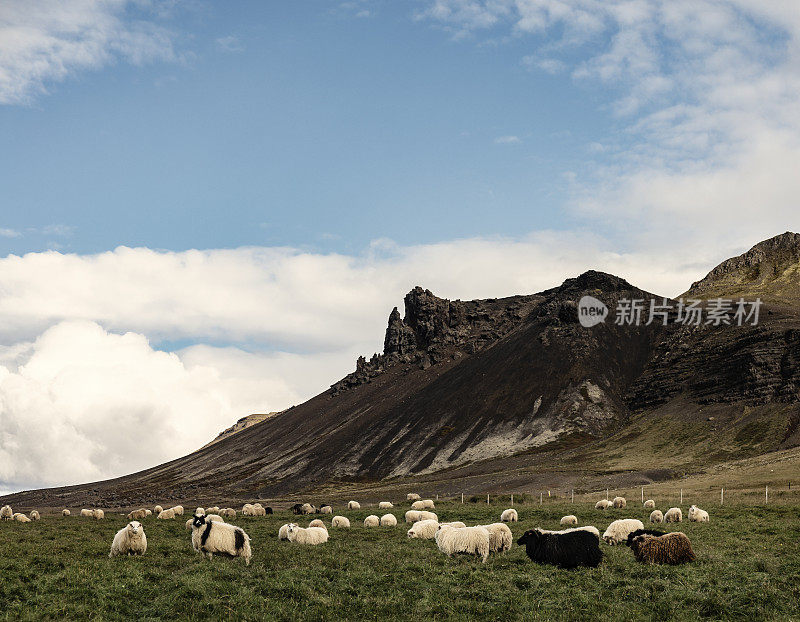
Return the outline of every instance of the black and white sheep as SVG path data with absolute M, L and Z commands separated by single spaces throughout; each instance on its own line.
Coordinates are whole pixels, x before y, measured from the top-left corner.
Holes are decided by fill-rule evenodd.
M 210 561 L 215 553 L 244 558 L 246 565 L 249 565 L 252 555 L 249 536 L 239 527 L 222 522 L 212 521 L 207 521 L 205 516 L 194 516 L 192 526 L 192 544 L 195 550 L 205 555 Z
M 599 547 L 599 540 L 593 533 L 582 530 L 576 530 L 565 533 L 547 533 L 535 529 L 527 531 L 518 539 L 517 544 L 526 546 L 526 555 L 533 561 L 542 564 L 550 564 L 562 568 L 570 569 L 581 566 L 596 567 L 601 563 L 603 555 Z
M 123 528 L 118 531 L 114 537 L 109 555 L 110 558 L 126 555 L 145 555 L 147 548 L 147 540 L 143 526 L 137 521 L 131 521 Z

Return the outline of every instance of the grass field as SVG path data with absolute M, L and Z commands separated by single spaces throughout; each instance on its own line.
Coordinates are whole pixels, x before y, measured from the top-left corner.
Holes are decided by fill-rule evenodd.
M 265 518 L 239 518 L 232 520 L 251 535 L 254 555 L 249 568 L 242 560 L 216 556 L 210 562 L 193 553 L 183 520 L 170 521 L 144 520 L 149 546 L 145 557 L 108 559 L 113 534 L 127 522 L 125 517 L 108 512 L 104 521 L 49 516 L 31 524 L 0 522 L 0 618 L 5 619 L 169 619 L 326 620 L 457 620 L 604 619 L 608 620 L 725 619 L 800 619 L 800 508 L 794 505 L 711 508 L 711 524 L 684 523 L 664 530 L 683 530 L 691 539 L 699 561 L 680 567 L 643 566 L 635 562 L 629 548 L 601 545 L 605 559 L 599 568 L 567 571 L 531 563 L 520 546 L 483 564 L 468 555 L 447 559 L 431 541 L 407 540 L 406 527 L 365 529 L 360 522 L 373 510 L 339 511 L 353 523 L 351 530 L 332 530 L 329 543 L 312 548 L 277 541 L 278 526 L 295 518 L 304 527 L 310 518 L 281 513 Z M 596 511 L 588 504 L 517 505 L 521 521 L 511 525 L 515 538 L 534 526 L 557 529 L 560 516 L 575 512 L 584 524 L 593 524 L 603 531 L 611 520 L 624 516 L 646 520 L 649 513 L 636 504 L 626 510 Z M 468 524 L 497 521 L 502 507 L 448 502 L 436 506 L 441 520 L 462 520 Z M 405 505 L 393 511 L 402 521 Z

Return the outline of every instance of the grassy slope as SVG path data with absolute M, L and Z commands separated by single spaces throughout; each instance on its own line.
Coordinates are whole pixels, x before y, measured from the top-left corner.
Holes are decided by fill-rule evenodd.
M 566 619 L 604 618 L 612 620 L 685 618 L 772 619 L 800 618 L 800 514 L 796 505 L 777 505 L 766 508 L 710 507 L 712 524 L 683 524 L 679 527 L 691 537 L 699 562 L 683 567 L 650 567 L 637 564 L 627 548 L 601 545 L 606 558 L 600 568 L 566 571 L 532 564 L 519 546 L 483 565 L 472 557 L 445 558 L 431 542 L 407 540 L 404 526 L 368 530 L 357 525 L 372 511 L 346 512 L 355 526 L 350 531 L 332 531 L 329 544 L 317 547 L 302 547 L 276 541 L 278 526 L 290 519 L 289 514 L 236 520 L 253 538 L 254 559 L 249 569 L 242 561 L 216 557 L 209 563 L 193 553 L 182 521 L 145 521 L 150 546 L 146 557 L 109 560 L 107 554 L 114 532 L 127 522 L 122 516 L 111 516 L 101 523 L 78 518 L 47 517 L 36 524 L 1 523 L 0 531 L 0 616 L 6 619 L 65 618 L 70 619 L 177 618 L 292 619 Z M 638 506 L 605 514 L 582 504 L 517 505 L 523 521 L 512 526 L 515 537 L 533 526 L 556 528 L 561 515 L 572 513 L 603 530 L 612 519 L 623 515 L 645 519 L 647 513 Z M 468 523 L 496 521 L 501 506 L 446 504 L 438 506 L 441 519 L 462 519 Z M 402 517 L 403 507 L 393 512 Z

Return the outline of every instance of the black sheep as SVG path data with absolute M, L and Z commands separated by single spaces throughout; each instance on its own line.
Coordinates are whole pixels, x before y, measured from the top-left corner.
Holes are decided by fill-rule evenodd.
M 599 546 L 599 540 L 597 536 L 590 532 L 579 530 L 566 533 L 544 533 L 535 528 L 526 532 L 518 539 L 517 544 L 526 546 L 526 552 L 529 558 L 537 563 L 550 564 L 563 568 L 571 569 L 580 566 L 597 567 L 601 562 L 603 556 Z
M 298 515 L 302 514 L 302 504 L 298 503 L 295 504 L 295 505 L 291 507 L 291 510 L 293 514 Z
M 666 534 L 664 532 L 657 530 L 638 529 L 634 531 L 629 533 L 627 538 L 626 545 L 631 548 L 634 539 L 640 535 L 650 535 L 659 537 Z

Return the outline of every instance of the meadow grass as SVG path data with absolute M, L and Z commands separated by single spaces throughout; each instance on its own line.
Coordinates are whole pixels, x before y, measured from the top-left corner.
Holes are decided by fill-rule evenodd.
M 406 539 L 405 504 L 392 510 L 400 520 L 397 528 L 363 528 L 366 515 L 386 513 L 375 508 L 336 512 L 349 517 L 353 526 L 350 530 L 331 530 L 328 544 L 309 548 L 277 541 L 278 526 L 293 519 L 304 527 L 312 517 L 294 517 L 285 511 L 266 518 L 240 517 L 231 521 L 243 527 L 252 538 L 253 560 L 248 568 L 242 560 L 216 556 L 211 562 L 194 553 L 183 521 L 144 520 L 149 546 L 146 557 L 107 558 L 113 534 L 127 522 L 126 517 L 108 511 L 104 521 L 49 516 L 31 524 L 0 522 L 0 619 L 115 619 L 356 620 L 550 620 L 605 619 L 609 620 L 724 619 L 800 619 L 800 509 L 796 506 L 710 508 L 711 524 L 682 523 L 665 530 L 682 530 L 691 538 L 698 562 L 678 567 L 647 566 L 636 563 L 628 547 L 600 545 L 605 556 L 600 568 L 569 571 L 533 564 L 516 542 L 509 553 L 491 557 L 485 565 L 472 556 L 445 557 L 432 542 Z M 521 522 L 510 525 L 516 540 L 525 530 L 537 526 L 558 530 L 560 516 L 575 513 L 583 524 L 593 524 L 602 531 L 616 517 L 636 517 L 646 522 L 649 513 L 637 503 L 625 510 L 596 511 L 589 503 L 518 506 Z M 446 502 L 436 505 L 440 520 L 462 520 L 468 524 L 496 522 L 503 507 Z

